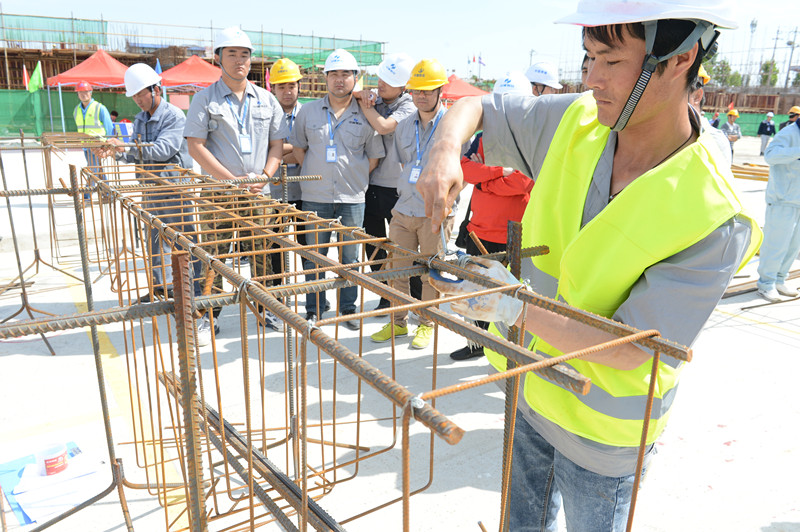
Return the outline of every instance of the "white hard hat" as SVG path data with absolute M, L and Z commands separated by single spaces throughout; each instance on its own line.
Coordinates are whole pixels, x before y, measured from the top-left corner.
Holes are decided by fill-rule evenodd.
M 356 74 L 360 71 L 356 59 L 351 53 L 343 49 L 336 49 L 327 57 L 324 68 L 324 73 L 337 70 L 350 70 L 356 72 Z
M 380 63 L 377 70 L 377 74 L 380 79 L 392 87 L 404 87 L 410 78 L 411 71 L 415 63 L 410 56 L 404 53 L 390 54 Z
M 701 20 L 722 28 L 734 29 L 738 27 L 733 17 L 731 2 L 727 0 L 652 0 L 648 1 L 638 0 L 580 0 L 575 13 L 556 21 L 557 23 L 574 24 L 585 26 L 598 26 L 670 19 Z
M 774 117 L 774 113 L 770 111 L 770 112 L 767 113 L 767 116 L 770 117 Z
M 537 83 L 546 85 L 555 89 L 561 89 L 562 85 L 558 81 L 558 72 L 556 67 L 550 63 L 546 62 L 537 62 L 528 68 L 525 74 L 530 83 Z
M 244 31 L 237 27 L 228 27 L 216 33 L 214 44 L 214 53 L 218 53 L 220 48 L 229 47 L 239 47 L 248 48 L 252 53 L 254 49 L 250 39 Z
M 131 97 L 144 89 L 157 84 L 161 83 L 161 77 L 149 65 L 142 63 L 138 63 L 131 66 L 125 71 L 124 80 L 126 91 L 126 96 Z
M 520 71 L 511 71 L 500 77 L 495 83 L 492 92 L 498 94 L 507 94 L 525 95 L 529 96 L 532 95 L 531 84 L 527 77 Z

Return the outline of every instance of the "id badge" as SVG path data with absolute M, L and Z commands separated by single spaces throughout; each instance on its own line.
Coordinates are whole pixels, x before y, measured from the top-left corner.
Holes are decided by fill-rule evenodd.
M 251 139 L 250 135 L 240 134 L 239 136 L 241 151 L 244 154 L 248 154 L 252 152 L 252 148 Z
M 337 160 L 337 145 L 330 145 L 326 147 L 326 162 L 331 163 L 335 163 Z
M 420 176 L 422 169 L 422 167 L 418 166 L 414 166 L 411 170 L 409 177 L 409 183 L 414 184 L 417 182 Z

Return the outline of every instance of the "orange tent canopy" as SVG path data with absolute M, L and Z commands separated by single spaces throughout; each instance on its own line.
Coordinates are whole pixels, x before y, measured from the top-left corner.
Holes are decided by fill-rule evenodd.
M 100 49 L 84 61 L 72 68 L 62 73 L 47 79 L 47 85 L 53 87 L 60 85 L 65 86 L 75 86 L 81 81 L 86 81 L 94 87 L 118 87 L 124 85 L 124 74 L 128 67 L 112 57 L 105 50 Z
M 442 99 L 455 100 L 468 96 L 478 96 L 488 94 L 488 92 L 482 90 L 470 84 L 453 74 L 448 79 L 448 84 L 444 85 L 442 92 Z
M 221 78 L 221 69 L 208 63 L 197 56 L 192 56 L 184 61 L 162 73 L 162 84 L 166 87 L 191 86 L 198 88 L 203 88 L 207 87 Z

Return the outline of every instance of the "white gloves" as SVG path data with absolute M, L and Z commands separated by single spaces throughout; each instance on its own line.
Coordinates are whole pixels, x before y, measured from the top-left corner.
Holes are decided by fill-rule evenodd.
M 523 302 L 502 293 L 493 293 L 480 296 L 468 298 L 451 303 L 451 308 L 456 312 L 466 318 L 490 322 L 503 322 L 510 326 L 517 322 L 523 308 Z M 485 290 L 485 287 L 468 280 L 451 280 L 444 278 L 435 270 L 431 270 L 429 281 L 432 286 L 444 296 L 461 295 Z M 466 269 L 503 283 L 517 285 L 521 283 L 499 262 L 478 257 L 472 257 L 471 262 Z

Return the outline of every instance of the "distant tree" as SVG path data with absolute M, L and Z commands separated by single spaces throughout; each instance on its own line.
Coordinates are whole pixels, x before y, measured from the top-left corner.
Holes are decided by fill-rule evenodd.
M 792 81 L 792 86 L 795 87 L 800 87 L 800 72 L 798 72 L 795 76 L 793 83 Z
M 722 59 L 718 61 L 715 61 L 712 65 L 712 70 L 708 72 L 712 79 L 722 86 L 730 86 L 729 80 L 731 73 L 731 68 L 727 59 Z
M 736 71 L 729 75 L 727 85 L 731 87 L 741 87 L 743 81 L 741 73 Z
M 773 60 L 769 60 L 761 63 L 760 85 L 774 87 L 777 83 L 779 71 L 775 61 Z

